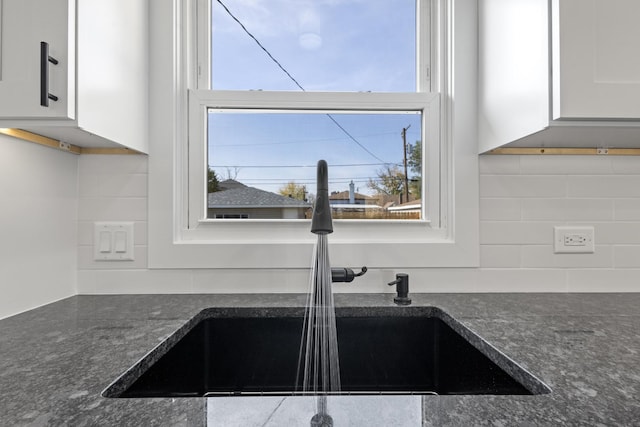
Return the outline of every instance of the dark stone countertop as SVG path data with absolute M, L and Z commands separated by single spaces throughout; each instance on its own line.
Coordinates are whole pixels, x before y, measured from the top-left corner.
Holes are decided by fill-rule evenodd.
M 266 295 L 148 295 L 76 296 L 0 321 L 0 425 L 141 426 L 201 426 L 207 423 L 206 398 L 115 399 L 101 397 L 101 391 L 148 352 L 201 310 L 208 307 L 288 307 L 305 305 L 305 295 L 270 294 Z M 546 383 L 552 390 L 551 394 L 531 396 L 425 396 L 422 400 L 422 426 L 523 425 L 547 426 L 567 425 L 614 426 L 639 424 L 640 414 L 640 294 L 412 294 L 413 304 L 439 307 L 485 339 Z M 336 306 L 393 306 L 391 294 L 336 294 Z

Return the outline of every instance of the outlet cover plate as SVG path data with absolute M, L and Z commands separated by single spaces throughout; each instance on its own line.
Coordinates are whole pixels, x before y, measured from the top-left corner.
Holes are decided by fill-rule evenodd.
M 94 225 L 94 261 L 134 261 L 134 222 L 96 222 Z
M 590 226 L 554 226 L 554 253 L 595 253 L 594 227 Z

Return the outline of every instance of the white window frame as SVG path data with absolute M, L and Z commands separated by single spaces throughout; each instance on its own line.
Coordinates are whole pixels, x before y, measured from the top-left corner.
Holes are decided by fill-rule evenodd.
M 477 6 L 475 0 L 434 0 L 432 22 L 441 41 L 433 55 L 439 59 L 435 85 L 439 94 L 426 93 L 423 81 L 418 83 L 418 92 L 409 94 L 359 93 L 341 93 L 212 91 L 195 88 L 206 83 L 209 73 L 201 66 L 189 66 L 198 55 L 198 49 L 209 49 L 197 43 L 197 34 L 190 30 L 203 14 L 194 13 L 195 1 L 159 0 L 150 3 L 151 15 L 151 142 L 149 164 L 149 268 L 250 268 L 273 269 L 308 268 L 315 238 L 309 231 L 310 222 L 302 220 L 206 220 L 206 108 L 303 108 L 349 110 L 423 110 L 423 133 L 424 158 L 430 163 L 424 171 L 440 170 L 440 177 L 424 177 L 426 184 L 440 182 L 427 204 L 434 221 L 354 220 L 334 221 L 334 233 L 329 237 L 331 258 L 335 265 L 366 266 L 373 268 L 468 267 L 478 266 L 478 211 L 475 85 L 476 54 L 475 37 Z M 421 57 L 417 67 L 427 67 L 431 60 Z M 434 145 L 427 142 L 435 136 L 442 143 Z

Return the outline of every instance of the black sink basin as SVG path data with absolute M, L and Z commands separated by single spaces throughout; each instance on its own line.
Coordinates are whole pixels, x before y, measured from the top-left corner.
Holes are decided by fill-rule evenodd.
M 352 307 L 336 309 L 342 394 L 537 394 L 550 392 L 548 387 L 503 354 L 441 310 L 431 307 Z M 109 397 L 193 397 L 223 395 L 290 395 L 295 393 L 297 366 L 303 323 L 304 309 L 295 308 L 251 309 L 205 309 L 151 352 L 106 389 L 102 395 Z

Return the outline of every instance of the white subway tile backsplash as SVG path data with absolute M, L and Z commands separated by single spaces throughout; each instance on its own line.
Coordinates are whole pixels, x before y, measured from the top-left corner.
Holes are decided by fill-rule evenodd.
M 606 244 L 615 245 L 619 244 L 626 245 L 640 244 L 640 222 L 605 222 L 601 223 L 593 223 L 595 230 L 595 239 L 596 245 L 601 244 Z
M 480 224 L 480 245 L 528 245 L 551 244 L 553 241 L 553 227 L 554 223 L 538 222 L 519 222 L 497 221 L 482 221 Z
M 78 241 L 78 246 L 93 245 L 94 233 L 94 225 L 93 221 L 78 221 L 78 231 L 77 235 Z
M 98 183 L 97 192 L 93 194 L 93 196 L 104 197 L 112 197 L 116 198 L 121 197 L 132 197 L 147 198 L 147 180 L 148 176 L 145 174 L 131 174 L 127 175 L 123 174 L 114 174 L 112 175 L 97 175 Z
M 620 199 L 614 200 L 614 219 L 617 221 L 635 221 L 640 222 L 640 198 L 631 198 L 627 199 Z
M 134 239 L 135 245 L 142 246 L 147 246 L 148 242 L 148 229 L 146 221 L 141 221 L 139 222 L 134 222 Z
M 496 198 L 480 198 L 480 220 L 495 221 L 517 221 L 521 220 L 521 211 L 522 201 L 518 199 Z
M 576 199 L 557 198 L 553 199 L 526 199 L 522 200 L 522 219 L 526 221 L 601 221 L 613 220 L 613 201 L 605 199 Z
M 81 269 L 78 273 L 78 282 L 79 294 L 141 294 L 164 293 L 192 293 L 192 275 L 190 270 L 172 270 L 168 269 L 156 270 L 145 269 L 119 270 L 97 270 Z
M 79 198 L 94 197 L 99 196 L 100 192 L 100 186 L 99 175 L 93 174 L 87 174 L 82 176 L 78 183 L 78 190 Z
M 522 268 L 502 269 L 482 268 L 479 272 L 478 286 L 476 292 L 566 292 L 566 274 L 564 270 L 552 269 L 526 269 Z
M 79 165 L 79 172 L 82 177 L 94 174 L 100 175 L 120 173 L 121 174 L 148 174 L 148 157 L 145 155 L 134 155 L 128 154 L 126 155 L 84 155 L 80 156 Z
M 543 291 L 640 291 L 640 220 L 640 157 L 572 156 L 497 156 L 489 161 L 484 155 L 481 159 L 480 201 L 481 213 L 481 265 L 477 291 L 513 291 L 519 289 Z M 595 227 L 596 251 L 592 254 L 553 254 L 553 226 L 562 224 L 591 225 Z M 619 271 L 630 271 L 630 279 Z
M 556 175 L 560 174 L 565 175 L 596 175 L 611 174 L 612 168 L 612 158 L 603 156 L 599 157 L 590 155 L 584 156 L 556 156 L 552 155 L 543 156 L 529 155 L 521 157 L 521 174 L 526 175 Z
M 488 174 L 492 174 L 494 175 L 499 174 L 516 175 L 520 174 L 520 156 L 505 156 L 481 155 L 479 158 L 479 164 L 478 164 L 480 175 Z
M 480 246 L 480 265 L 484 268 L 516 268 L 521 266 L 521 245 L 485 245 Z
M 261 269 L 223 270 L 192 270 L 192 291 L 196 293 L 256 293 L 265 292 L 265 289 L 271 289 L 275 292 L 282 293 L 304 293 L 308 291 L 309 285 L 309 272 L 305 270 L 269 270 Z M 337 283 L 334 287 L 334 291 L 338 292 L 340 287 Z
M 547 176 L 543 175 L 537 176 L 528 175 L 524 176 L 508 175 L 480 175 L 480 198 L 519 198 L 566 197 L 566 192 L 565 177 L 556 175 L 552 176 Z
M 88 197 L 81 200 L 78 215 L 78 219 L 82 221 L 147 221 L 147 198 L 124 198 Z
M 478 281 L 479 269 L 459 269 L 437 268 L 435 269 L 413 269 L 406 271 L 410 276 L 410 292 L 420 292 L 427 293 L 434 292 L 457 293 L 478 292 Z
M 572 199 L 570 198 L 566 200 L 564 208 L 563 207 L 565 221 L 569 222 L 582 221 L 608 221 L 614 219 L 614 204 L 612 200 L 604 199 L 592 199 L 588 198 L 582 199 Z
M 620 175 L 594 176 L 583 175 L 579 176 L 569 176 L 567 179 L 567 197 L 588 198 L 623 198 L 627 197 L 640 198 L 640 175 Z
M 147 226 L 148 158 L 143 155 L 81 155 L 79 159 L 79 184 L 78 193 L 79 197 L 78 218 L 78 263 L 80 269 L 101 270 L 110 271 L 120 269 L 147 269 Z M 135 260 L 109 263 L 93 261 L 93 235 L 94 223 L 99 221 L 134 221 L 134 246 Z
M 640 269 L 576 269 L 567 271 L 567 292 L 640 292 Z
M 614 246 L 614 268 L 633 268 L 640 269 L 640 244 L 636 245 L 620 245 Z
M 522 200 L 522 219 L 528 221 L 564 221 L 566 216 L 566 209 L 567 199 L 561 198 L 555 198 L 551 199 L 545 198 L 537 198 L 535 199 L 526 199 Z
M 479 160 L 480 180 L 480 268 L 456 269 L 410 269 L 412 292 L 501 292 L 640 291 L 640 157 L 588 156 L 510 156 L 482 155 Z M 146 265 L 147 239 L 147 156 L 83 156 L 79 158 L 78 243 L 78 285 L 80 293 L 223 292 L 305 292 L 307 287 L 308 270 L 149 270 Z M 135 221 L 135 244 L 136 260 L 125 267 L 124 263 L 102 264 L 92 260 L 93 226 L 94 221 Z M 590 225 L 595 227 L 596 252 L 592 254 L 553 254 L 553 229 L 554 225 Z M 393 279 L 394 271 L 373 268 L 360 282 L 335 287 L 335 292 L 393 292 L 385 283 Z
M 608 245 L 597 245 L 594 253 L 582 253 L 578 254 L 566 253 L 562 253 L 558 254 L 554 253 L 553 245 L 526 245 L 522 247 L 522 267 L 527 268 L 583 268 L 587 269 L 594 268 L 612 268 L 613 264 L 612 247 Z
M 613 173 L 618 174 L 640 174 L 640 156 L 612 156 L 612 165 Z

